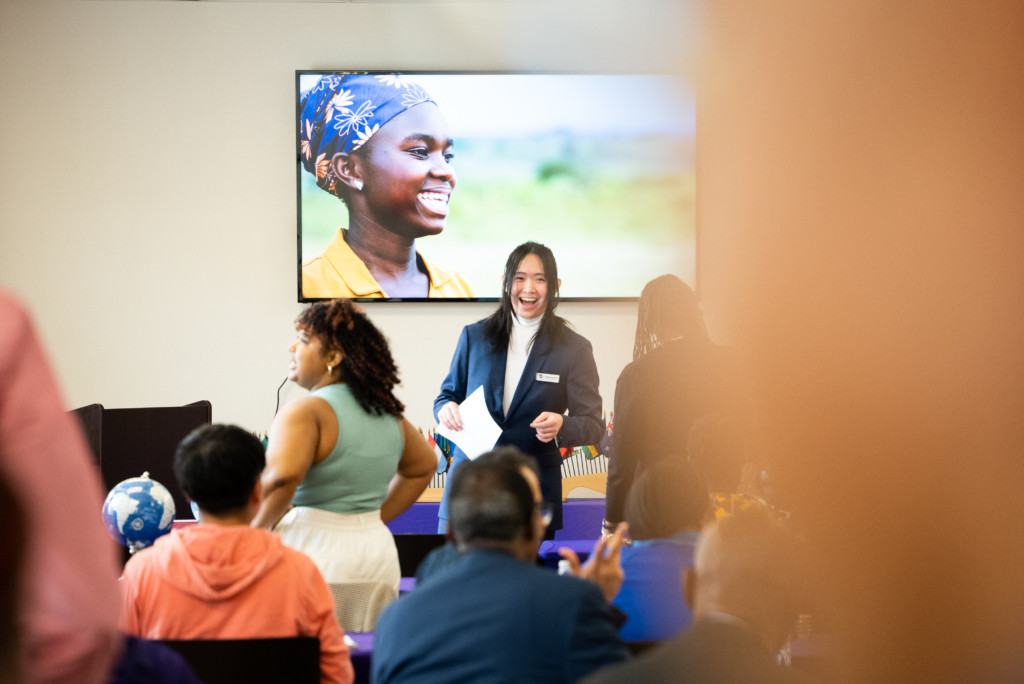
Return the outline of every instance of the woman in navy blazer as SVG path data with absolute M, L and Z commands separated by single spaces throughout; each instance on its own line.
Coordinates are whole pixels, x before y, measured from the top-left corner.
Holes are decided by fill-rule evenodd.
M 500 307 L 490 317 L 463 328 L 449 371 L 434 405 L 435 418 L 448 429 L 459 430 L 462 426 L 458 405 L 482 385 L 488 411 L 503 431 L 495 445 L 512 445 L 536 459 L 541 475 L 541 489 L 545 500 L 553 505 L 554 515 L 548 530 L 549 539 L 562 526 L 561 459 L 559 448 L 598 443 L 603 433 L 598 374 L 590 342 L 569 328 L 567 322 L 554 314 L 560 285 L 555 259 L 549 247 L 529 241 L 516 248 L 508 257 L 503 278 L 503 292 Z M 439 532 L 447 528 L 447 488 L 439 509 Z M 467 457 L 455 447 L 448 473 L 448 478 Z

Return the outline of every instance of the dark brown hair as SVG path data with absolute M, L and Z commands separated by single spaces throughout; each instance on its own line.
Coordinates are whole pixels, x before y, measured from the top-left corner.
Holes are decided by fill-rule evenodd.
M 405 406 L 392 391 L 399 383 L 398 371 L 385 337 L 373 324 L 361 309 L 347 299 L 334 299 L 313 304 L 296 318 L 296 328 L 319 339 L 325 351 L 341 351 L 342 359 L 339 365 L 340 380 L 348 386 L 359 405 L 368 413 L 401 417 Z
M 559 300 L 559 290 L 557 264 L 551 250 L 547 246 L 534 242 L 526 242 L 515 248 L 507 259 L 504 271 L 503 292 L 499 308 L 485 320 L 484 335 L 490 344 L 492 351 L 496 352 L 507 348 L 513 325 L 514 310 L 511 300 L 511 289 L 517 269 L 524 258 L 530 254 L 536 254 L 541 261 L 548 287 L 545 311 L 536 338 L 545 340 L 552 344 L 557 343 L 567 324 L 564 320 L 554 314 Z

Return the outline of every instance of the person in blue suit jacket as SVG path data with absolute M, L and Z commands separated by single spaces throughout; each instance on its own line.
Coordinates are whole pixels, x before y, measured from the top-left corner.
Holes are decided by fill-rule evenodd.
M 375 631 L 371 681 L 375 684 L 425 684 L 455 682 L 462 684 L 569 684 L 605 667 L 625 661 L 629 653 L 617 630 L 622 616 L 609 604 L 623 581 L 620 554 L 627 526 L 624 522 L 612 537 L 598 541 L 584 567 L 568 553 L 573 576 L 563 576 L 534 564 L 546 525 L 547 506 L 542 500 L 533 460 L 512 447 L 501 447 L 461 467 L 452 479 L 451 529 L 461 554 L 432 578 L 392 603 L 381 616 Z
M 545 537 L 552 538 L 555 530 L 562 528 L 560 448 L 598 443 L 603 433 L 598 374 L 590 342 L 570 328 L 565 320 L 555 315 L 560 284 L 555 259 L 549 247 L 529 241 L 514 249 L 507 260 L 503 277 L 503 292 L 500 307 L 490 316 L 463 329 L 448 372 L 433 406 L 437 422 L 454 431 L 463 428 L 458 405 L 482 385 L 487 408 L 502 432 L 495 446 L 513 445 L 537 461 L 544 499 L 555 508 Z M 446 486 L 439 509 L 439 532 L 446 531 L 448 515 L 448 490 Z M 455 447 L 448 473 L 449 480 L 468 457 Z

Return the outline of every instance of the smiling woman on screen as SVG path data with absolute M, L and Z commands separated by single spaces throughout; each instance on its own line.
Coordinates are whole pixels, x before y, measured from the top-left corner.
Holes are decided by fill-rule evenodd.
M 326 75 L 300 97 L 301 160 L 305 170 L 314 175 L 319 187 L 342 200 L 348 208 L 349 228 L 339 230 L 322 254 L 302 264 L 302 296 L 306 298 L 358 297 L 383 298 L 472 297 L 468 284 L 455 272 L 426 261 L 415 249 L 415 239 L 443 232 L 457 176 L 452 166 L 453 144 L 446 121 L 429 95 L 420 87 L 398 75 Z

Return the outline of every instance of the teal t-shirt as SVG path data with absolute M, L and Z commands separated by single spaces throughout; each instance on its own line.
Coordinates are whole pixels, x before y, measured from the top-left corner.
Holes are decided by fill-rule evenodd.
M 388 486 L 395 473 L 404 448 L 404 439 L 399 419 L 390 415 L 371 415 L 361 408 L 345 384 L 332 384 L 314 391 L 311 395 L 323 399 L 332 407 L 338 422 L 338 437 L 335 447 L 325 460 L 312 465 L 293 496 L 292 505 L 311 507 L 342 514 L 357 514 L 379 509 L 386 497 Z

